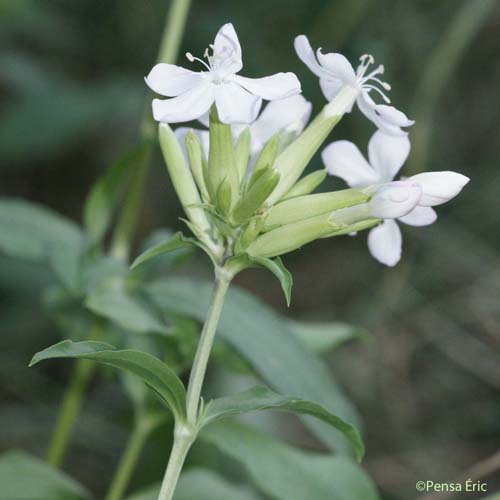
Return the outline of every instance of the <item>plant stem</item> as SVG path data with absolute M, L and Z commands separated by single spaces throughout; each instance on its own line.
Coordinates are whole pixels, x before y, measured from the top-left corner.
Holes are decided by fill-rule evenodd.
M 216 275 L 215 282 L 207 315 L 201 334 L 193 364 L 191 371 L 187 392 L 187 421 L 189 425 L 195 425 L 196 423 L 202 387 L 210 354 L 213 344 L 217 326 L 219 320 L 227 290 L 231 281 L 231 277 L 224 268 L 216 268 Z
M 130 183 L 130 189 L 124 202 L 124 207 L 118 219 L 111 245 L 110 254 L 123 261 L 128 261 L 133 235 L 136 229 L 143 190 L 149 167 L 155 133 L 155 128 L 151 118 L 149 102 L 144 111 L 140 127 L 140 141 L 148 141 L 148 145 L 139 160 L 133 177 Z M 172 64 L 176 61 L 180 44 L 184 31 L 191 0 L 173 0 L 170 7 L 160 44 L 157 61 Z
M 123 497 L 133 471 L 137 463 L 143 448 L 152 429 L 143 416 L 138 415 L 135 420 L 133 429 L 126 446 L 107 494 L 104 500 L 119 500 Z
M 59 467 L 63 461 L 75 422 L 77 416 L 80 412 L 83 394 L 84 394 L 94 369 L 94 365 L 91 361 L 79 359 L 74 366 L 69 385 L 66 389 L 53 432 L 47 453 L 47 462 L 55 467 Z M 102 326 L 100 322 L 96 321 L 89 333 L 88 340 L 95 340 L 100 338 Z
M 180 474 L 187 454 L 193 442 L 193 438 L 190 434 L 183 435 L 175 430 L 173 444 L 170 456 L 163 480 L 158 498 L 158 500 L 172 500 Z
M 190 376 L 187 393 L 187 423 L 177 423 L 175 428 L 173 445 L 158 500 L 171 500 L 173 496 L 186 456 L 196 436 L 198 421 L 198 411 L 203 383 L 207 367 L 226 293 L 233 275 L 224 268 L 215 267 L 215 282 L 206 319 L 202 330 Z

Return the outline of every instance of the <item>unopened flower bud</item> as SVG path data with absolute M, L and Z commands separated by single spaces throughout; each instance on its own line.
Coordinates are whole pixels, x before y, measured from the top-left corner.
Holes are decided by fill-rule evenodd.
M 417 205 L 422 195 L 422 189 L 419 183 L 409 180 L 392 182 L 381 186 L 374 195 L 368 204 L 371 216 L 375 218 L 388 219 L 392 219 L 404 216 L 414 209 Z

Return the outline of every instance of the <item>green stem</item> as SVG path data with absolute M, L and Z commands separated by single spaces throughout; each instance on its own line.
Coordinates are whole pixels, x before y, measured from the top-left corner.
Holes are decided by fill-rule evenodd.
M 158 500 L 171 500 L 173 496 L 186 456 L 196 436 L 198 424 L 198 411 L 203 383 L 218 324 L 226 294 L 233 275 L 227 269 L 217 267 L 215 271 L 216 277 L 209 307 L 198 345 L 190 376 L 187 393 L 187 421 L 183 423 L 177 423 L 175 428 L 173 445 Z
M 107 494 L 104 500 L 120 500 L 123 496 L 128 485 L 133 471 L 137 463 L 144 446 L 151 431 L 151 427 L 143 416 L 137 416 L 134 423 L 134 427 L 115 473 L 114 477 Z
M 155 132 L 155 127 L 151 115 L 149 102 L 145 109 L 140 127 L 140 140 L 149 142 L 144 153 L 140 158 L 130 185 L 130 189 L 124 202 L 124 207 L 118 219 L 111 245 L 110 252 L 114 257 L 124 261 L 128 260 L 133 237 L 137 224 L 144 186 L 149 168 Z M 173 64 L 177 58 L 178 52 L 184 31 L 191 0 L 173 0 L 167 16 L 167 21 L 162 36 L 157 61 Z
M 47 462 L 55 467 L 59 467 L 63 461 L 77 416 L 81 410 L 82 399 L 87 387 L 94 369 L 94 363 L 87 360 L 79 359 L 74 366 L 69 385 L 66 389 L 53 432 L 47 453 Z M 101 337 L 101 322 L 96 322 L 89 332 L 88 340 L 95 340 Z

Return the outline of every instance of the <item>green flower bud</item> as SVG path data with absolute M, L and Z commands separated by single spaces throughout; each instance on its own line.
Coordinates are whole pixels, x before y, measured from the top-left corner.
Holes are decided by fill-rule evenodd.
M 235 162 L 239 176 L 240 182 L 244 180 L 246 176 L 250 154 L 250 148 L 251 138 L 249 128 L 247 128 L 242 132 L 241 132 L 236 142 L 234 149 Z
M 187 216 L 192 223 L 201 233 L 207 233 L 210 229 L 210 225 L 206 215 L 203 209 L 198 206 L 201 204 L 201 199 L 191 172 L 186 162 L 184 155 L 175 135 L 171 129 L 167 124 L 161 123 L 159 126 L 159 140 L 163 156 L 176 193 L 182 205 Z
M 274 257 L 284 254 L 301 247 L 305 244 L 328 235 L 334 231 L 342 229 L 342 228 L 333 224 L 329 221 L 330 213 L 320 215 L 290 224 L 285 225 L 261 235 L 247 247 L 247 253 L 252 256 L 257 257 Z
M 218 199 L 218 190 L 221 184 L 226 180 L 230 189 L 224 188 L 224 193 L 230 193 L 231 197 L 229 206 L 232 207 L 239 194 L 239 179 L 234 156 L 232 135 L 230 126 L 221 122 L 218 116 L 216 107 L 212 106 L 210 113 L 210 143 L 208 163 L 208 174 L 206 178 L 208 190 L 212 199 Z
M 273 166 L 277 156 L 279 148 L 280 138 L 279 133 L 275 133 L 266 143 L 263 148 L 256 162 L 254 169 L 254 174 L 258 172 L 262 169 Z
M 294 197 L 281 202 L 269 209 L 268 216 L 266 220 L 266 226 L 270 228 L 277 225 L 288 224 L 326 213 L 331 213 L 332 211 L 366 202 L 370 196 L 361 191 L 354 189 L 347 189 L 345 190 Z
M 257 209 L 260 208 L 279 182 L 279 175 L 273 168 L 263 169 L 261 174 L 255 182 L 253 182 L 242 196 L 235 207 L 231 217 L 235 223 L 240 223 L 253 216 Z
M 327 173 L 325 169 L 319 169 L 312 173 L 299 180 L 282 199 L 285 200 L 293 197 L 305 195 L 312 193 L 324 180 L 326 177 Z
M 186 136 L 185 140 L 188 157 L 190 163 L 191 171 L 203 199 L 208 201 L 209 199 L 208 191 L 205 182 L 205 177 L 204 170 L 206 169 L 205 158 L 202 146 L 197 136 L 191 131 L 189 131 Z

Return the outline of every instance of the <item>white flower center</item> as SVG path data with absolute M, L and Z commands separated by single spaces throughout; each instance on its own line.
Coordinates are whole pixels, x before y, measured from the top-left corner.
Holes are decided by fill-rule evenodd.
M 381 86 L 384 90 L 388 91 L 392 88 L 388 83 L 380 80 L 376 75 L 380 75 L 384 73 L 384 66 L 380 64 L 377 68 L 366 74 L 368 67 L 374 63 L 374 59 L 372 55 L 366 54 L 360 57 L 361 64 L 358 67 L 356 73 L 358 85 L 360 89 L 370 93 L 371 89 L 380 94 L 386 103 L 390 103 L 391 101 L 383 91 L 374 84 Z
M 215 52 L 213 43 L 207 48 L 206 48 L 203 56 L 206 61 L 200 58 L 193 56 L 189 51 L 186 54 L 187 59 L 191 62 L 197 61 L 203 65 L 208 72 L 207 76 L 212 83 L 217 85 L 223 83 L 228 75 L 234 72 L 230 70 L 238 56 L 236 52 L 236 48 L 232 48 L 229 46 L 224 46 L 217 52 Z M 212 54 L 209 53 L 211 49 Z

